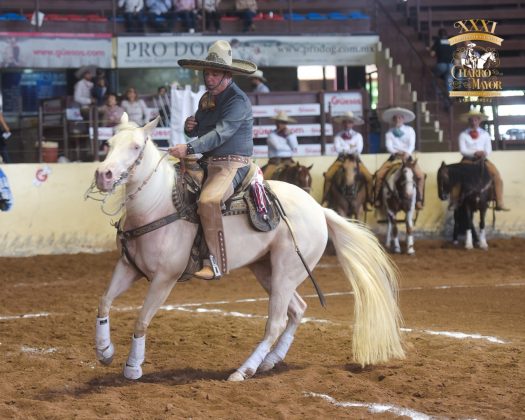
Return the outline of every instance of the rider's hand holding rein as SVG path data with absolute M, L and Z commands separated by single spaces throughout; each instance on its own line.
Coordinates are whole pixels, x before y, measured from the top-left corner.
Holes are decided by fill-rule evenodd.
M 182 158 L 188 155 L 188 148 L 187 144 L 176 144 L 175 146 L 171 147 L 168 149 L 168 153 L 172 156 L 178 158 Z
M 198 123 L 196 120 L 195 116 L 191 116 L 186 119 L 184 128 L 185 130 L 185 132 L 191 132 L 195 129 L 198 124 Z

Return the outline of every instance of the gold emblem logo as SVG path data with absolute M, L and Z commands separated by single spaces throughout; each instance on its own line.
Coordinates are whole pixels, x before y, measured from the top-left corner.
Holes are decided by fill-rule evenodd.
M 499 69 L 500 61 L 497 50 L 490 44 L 500 46 L 504 40 L 494 34 L 498 22 L 482 19 L 458 20 L 453 26 L 460 32 L 456 36 L 449 38 L 450 45 L 458 45 L 454 54 L 454 65 L 451 70 L 452 80 L 449 93 L 451 97 L 493 97 L 501 95 L 502 88 L 501 73 Z

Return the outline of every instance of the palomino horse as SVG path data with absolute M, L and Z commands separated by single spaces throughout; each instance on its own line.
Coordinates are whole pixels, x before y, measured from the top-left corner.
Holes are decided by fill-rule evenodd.
M 275 180 L 286 182 L 295 185 L 309 193 L 311 192 L 312 176 L 311 178 L 310 170 L 313 166 L 313 164 L 307 167 L 296 162 L 295 164 L 283 164 L 278 167 L 273 173 L 270 179 Z
M 333 209 L 339 214 L 344 217 L 359 219 L 365 207 L 367 196 L 366 180 L 361 177 L 359 173 L 359 163 L 354 155 L 345 155 L 340 168 L 335 174 L 331 183 L 330 189 L 327 196 L 328 206 Z
M 320 260 L 329 236 L 334 243 L 341 266 L 354 291 L 355 304 L 354 308 L 353 349 L 355 360 L 362 365 L 385 362 L 390 359 L 405 357 L 400 335 L 400 314 L 396 300 L 397 274 L 389 258 L 370 231 L 359 224 L 350 222 L 337 215 L 333 210 L 323 208 L 305 191 L 288 183 L 272 181 L 268 183 L 279 198 L 291 227 L 281 221 L 274 230 L 262 233 L 254 230 L 245 215 L 226 216 L 224 222 L 228 265 L 233 269 L 247 265 L 269 295 L 268 317 L 263 339 L 243 364 L 229 376 L 229 380 L 240 381 L 252 376 L 258 371 L 267 371 L 283 360 L 289 349 L 307 306 L 296 290 L 308 275 L 304 263 L 312 270 Z M 120 228 L 126 232 L 173 215 L 169 223 L 158 223 L 158 229 L 128 240 L 123 254 L 116 264 L 110 284 L 100 300 L 96 328 L 96 352 L 98 360 L 105 364 L 112 362 L 115 350 L 110 338 L 109 313 L 113 301 L 139 279 L 146 276 L 150 283 L 145 299 L 135 324 L 130 353 L 124 368 L 124 377 L 131 379 L 140 379 L 145 355 L 145 337 L 150 322 L 184 272 L 198 228 L 196 223 L 177 218 L 176 209 L 172 201 L 172 193 L 176 195 L 176 171 L 151 141 L 151 134 L 159 118 L 140 128 L 128 123 L 126 113 L 116 133 L 109 141 L 110 149 L 105 160 L 100 163 L 95 173 L 95 182 L 100 191 L 110 193 L 119 185 L 125 185 L 125 195 L 122 204 L 125 209 L 125 216 L 120 222 Z M 296 253 L 298 248 L 302 253 L 304 264 Z M 292 236 L 292 228 L 295 236 L 296 250 Z
M 392 168 L 385 178 L 382 188 L 382 203 L 387 219 L 387 231 L 385 243 L 386 247 L 396 253 L 401 253 L 396 216 L 398 212 L 402 211 L 405 213 L 406 239 L 406 250 L 407 254 L 411 255 L 415 253 L 413 232 L 416 195 L 416 182 L 413 167 L 417 160 L 405 160 Z
M 448 200 L 453 188 L 459 188 L 459 197 L 456 196 L 457 202 L 450 204 L 455 207 L 454 212 L 454 221 L 455 219 L 453 238 L 454 242 L 457 242 L 461 227 L 461 221 L 466 221 L 465 244 L 465 249 L 472 249 L 475 243 L 478 238 L 475 229 L 473 221 L 473 214 L 479 210 L 479 227 L 480 229 L 478 242 L 481 249 L 488 250 L 488 244 L 486 240 L 485 223 L 485 218 L 489 203 L 493 198 L 493 184 L 490 175 L 486 169 L 483 160 L 479 160 L 474 163 L 459 163 L 446 165 L 443 161 L 437 173 L 438 195 L 441 200 Z

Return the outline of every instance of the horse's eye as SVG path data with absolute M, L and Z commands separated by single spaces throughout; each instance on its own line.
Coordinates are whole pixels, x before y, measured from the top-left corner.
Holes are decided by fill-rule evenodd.
M 135 150 L 139 150 L 140 149 L 140 145 L 136 144 L 135 143 L 134 148 Z

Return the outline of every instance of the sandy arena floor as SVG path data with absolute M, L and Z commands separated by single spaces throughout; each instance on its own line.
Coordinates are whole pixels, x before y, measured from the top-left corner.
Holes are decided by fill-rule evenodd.
M 489 241 L 490 251 L 456 249 L 443 241 L 416 241 L 417 256 L 394 256 L 402 274 L 400 303 L 405 321 L 407 359 L 361 369 L 351 362 L 351 326 L 354 299 L 334 256 L 325 256 L 315 272 L 328 301 L 328 309 L 321 309 L 310 282 L 305 282 L 301 290 L 309 305 L 306 316 L 312 319 L 301 326 L 286 361 L 269 374 L 259 375 L 242 383 L 225 382 L 228 375 L 243 362 L 263 335 L 267 305 L 265 294 L 248 270 L 242 269 L 221 280 L 209 282 L 195 280 L 177 285 L 166 303 L 179 307 L 158 312 L 148 331 L 144 377 L 134 383 L 123 378 L 121 369 L 126 359 L 135 318 L 147 285 L 144 280 L 115 302 L 110 325 L 117 355 L 109 368 L 96 363 L 94 348 L 94 328 L 98 298 L 108 283 L 117 253 L 1 258 L 0 301 L 0 419 L 112 418 L 117 419 L 213 418 L 222 419 L 284 418 L 288 419 L 367 418 L 394 418 L 400 415 L 443 418 L 516 419 L 525 417 L 525 239 L 513 239 Z M 251 302 L 238 302 L 247 298 L 262 298 Z

